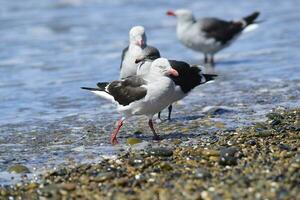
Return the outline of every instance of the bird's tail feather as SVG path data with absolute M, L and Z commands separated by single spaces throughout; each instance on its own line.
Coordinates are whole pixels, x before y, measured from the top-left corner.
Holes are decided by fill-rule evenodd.
M 207 82 L 215 80 L 215 78 L 219 75 L 213 74 L 202 74 L 205 80 L 203 81 L 206 82 Z
M 103 91 L 98 88 L 82 87 L 81 88 L 81 89 L 93 91 Z
M 97 95 L 101 97 L 109 100 L 113 102 L 115 102 L 114 97 L 110 95 L 110 94 L 105 91 L 105 89 L 108 84 L 109 83 L 99 83 L 97 84 L 98 88 L 82 87 L 80 88 L 83 89 L 88 90 Z
M 106 87 L 109 83 L 107 82 L 101 82 L 97 83 L 97 88 L 83 87 L 80 88 L 83 89 L 93 91 L 105 91 Z
M 246 24 L 247 27 L 249 25 L 255 23 L 256 18 L 258 17 L 260 13 L 256 11 L 257 12 L 252 13 L 252 14 L 247 16 L 243 18 L 243 20 Z

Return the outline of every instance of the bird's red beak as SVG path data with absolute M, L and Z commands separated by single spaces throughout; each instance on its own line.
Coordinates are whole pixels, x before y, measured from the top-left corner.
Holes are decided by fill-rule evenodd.
M 169 75 L 172 75 L 176 77 L 180 75 L 179 74 L 175 69 L 172 68 L 168 70 Z
M 174 12 L 172 11 L 167 11 L 166 15 L 167 14 L 169 16 L 176 16 Z

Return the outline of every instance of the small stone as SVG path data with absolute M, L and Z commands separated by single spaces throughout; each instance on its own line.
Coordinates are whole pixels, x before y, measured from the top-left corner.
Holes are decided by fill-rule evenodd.
M 93 180 L 97 182 L 103 182 L 114 178 L 114 174 L 111 172 L 106 172 L 98 174 L 96 177 L 95 176 Z
M 245 143 L 248 145 L 254 146 L 255 144 L 256 146 L 256 140 L 252 139 L 249 140 Z
M 226 166 L 227 165 L 235 165 L 237 164 L 238 156 L 239 158 L 238 152 L 239 152 L 238 148 L 234 147 L 230 147 L 228 148 L 222 148 L 220 151 L 220 157 L 219 164 Z
M 13 166 L 12 166 L 8 168 L 8 172 L 13 173 L 30 173 L 30 171 L 27 167 L 23 165 L 18 164 Z
M 55 176 L 63 176 L 67 174 L 68 173 L 66 169 L 64 168 L 60 169 L 59 169 L 51 173 L 50 175 Z
M 206 149 L 203 149 L 201 152 L 201 154 L 208 157 L 212 156 L 216 157 L 220 156 L 220 155 L 219 151 Z
M 153 156 L 168 157 L 173 155 L 173 151 L 171 149 L 163 147 L 158 147 L 156 148 L 151 148 L 148 150 L 147 151 L 148 154 Z
M 131 137 L 127 139 L 127 144 L 132 146 L 133 145 L 138 144 L 142 142 L 142 140 L 138 138 Z
M 67 191 L 72 191 L 76 189 L 76 184 L 74 183 L 64 183 L 61 185 L 62 189 L 63 189 Z
M 278 146 L 279 149 L 289 151 L 292 149 L 287 145 L 285 144 L 281 144 L 281 142 Z
M 210 155 L 209 160 L 215 162 L 219 161 L 219 157 L 211 156 Z
M 0 196 L 4 197 L 9 194 L 8 193 L 4 188 L 1 188 L 0 191 Z
M 51 196 L 54 199 L 58 199 L 56 198 L 57 196 L 58 190 L 57 185 L 52 184 L 50 185 L 49 185 L 43 188 L 39 189 L 38 188 L 38 192 L 37 190 L 38 194 L 44 197 L 50 198 Z
M 140 135 L 142 135 L 142 132 L 140 131 L 135 131 L 133 134 L 137 136 Z
M 27 185 L 27 190 L 34 190 L 34 189 L 38 188 L 38 184 L 36 183 L 31 183 Z
M 207 191 L 202 191 L 201 194 L 201 198 L 204 200 L 211 200 L 212 199 L 210 195 Z
M 273 135 L 273 132 L 270 130 L 263 130 L 265 131 L 256 132 L 255 136 L 260 137 L 268 137 Z
M 80 180 L 81 183 L 85 185 L 87 185 L 90 181 L 89 177 L 85 175 L 82 175 L 79 180 Z
M 211 174 L 208 170 L 200 168 L 198 169 L 196 169 L 194 173 L 195 173 L 195 175 L 197 178 L 206 179 L 212 178 L 212 175 Z
M 209 115 L 213 115 L 212 116 L 216 115 L 220 115 L 231 112 L 232 111 L 225 108 L 219 107 L 213 107 L 207 110 L 208 111 L 203 111 L 205 112 Z
M 161 165 L 159 165 L 162 170 L 165 171 L 169 171 L 173 170 L 173 167 L 169 164 L 171 163 L 163 162 L 161 163 L 159 164 Z

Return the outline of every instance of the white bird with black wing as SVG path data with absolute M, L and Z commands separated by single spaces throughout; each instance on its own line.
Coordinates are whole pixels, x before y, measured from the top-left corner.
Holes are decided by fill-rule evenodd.
M 208 74 L 202 73 L 202 72 L 198 66 L 192 66 L 187 63 L 182 61 L 172 60 L 168 60 L 168 61 L 172 68 L 176 70 L 177 71 L 179 75 L 177 76 L 172 76 L 171 74 L 170 78 L 174 81 L 175 85 L 175 90 L 172 96 L 168 97 L 174 102 L 175 102 L 183 98 L 196 87 L 202 84 L 204 84 L 210 81 L 214 80 L 217 75 L 213 74 Z M 155 60 L 157 55 L 155 51 L 148 51 L 144 56 L 144 57 L 136 61 L 139 65 L 138 69 L 140 69 L 141 70 L 137 73 L 147 73 L 150 69 L 149 63 L 151 63 Z M 172 106 L 173 105 L 169 105 L 168 110 L 169 111 L 168 116 L 168 120 L 171 120 Z M 160 113 L 159 111 L 158 116 L 160 119 Z
M 247 28 L 249 31 L 250 25 L 255 24 L 255 19 L 259 16 L 259 12 L 255 12 L 250 15 L 243 18 L 237 21 L 227 21 L 216 18 L 204 18 L 197 20 L 196 19 L 190 10 L 184 9 L 179 9 L 175 11 L 168 11 L 167 15 L 171 16 L 175 16 L 177 19 L 177 30 L 176 30 L 178 39 L 187 47 L 196 51 L 201 51 L 204 55 L 204 63 L 214 64 L 214 54 L 228 46 Z M 251 29 L 258 27 L 253 25 Z
M 146 115 L 149 119 L 148 123 L 154 135 L 154 140 L 159 138 L 154 129 L 152 119 L 154 115 L 172 103 L 173 103 L 173 97 L 175 90 L 175 83 L 169 76 L 175 77 L 179 75 L 177 71 L 173 69 L 167 59 L 163 58 L 158 58 L 152 64 L 149 73 L 144 75 L 134 76 L 117 81 L 109 82 L 102 82 L 97 84 L 98 88 L 92 88 L 82 87 L 82 89 L 89 90 L 97 95 L 110 100 L 117 104 L 118 111 L 123 114 L 123 117 L 118 121 L 117 126 L 111 137 L 111 144 L 117 144 L 117 139 L 116 137 L 125 119 L 135 115 Z

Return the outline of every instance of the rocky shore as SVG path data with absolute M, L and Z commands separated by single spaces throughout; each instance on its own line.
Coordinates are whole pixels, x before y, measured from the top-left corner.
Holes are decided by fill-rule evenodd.
M 213 199 L 300 199 L 300 109 L 286 110 L 280 109 L 267 115 L 267 120 L 249 127 L 245 127 L 234 130 L 222 130 L 215 132 L 213 139 L 199 140 L 192 138 L 183 141 L 179 138 L 165 139 L 157 143 L 150 143 L 146 145 L 138 139 L 132 138 L 127 139 L 131 147 L 130 149 L 122 152 L 116 159 L 103 159 L 100 163 L 75 165 L 70 167 L 48 172 L 42 175 L 39 183 L 32 182 L 0 187 L 0 199 L 112 199 L 116 200 L 135 199 L 155 199 L 159 200 L 184 199 L 202 199 L 206 200 Z

